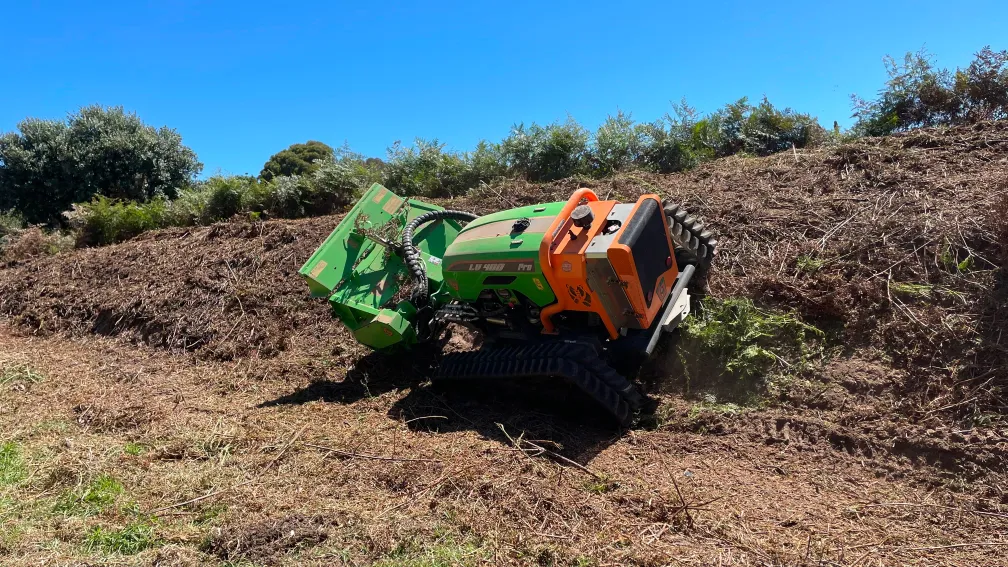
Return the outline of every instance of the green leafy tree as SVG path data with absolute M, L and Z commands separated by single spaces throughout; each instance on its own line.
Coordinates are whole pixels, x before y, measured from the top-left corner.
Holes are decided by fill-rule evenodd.
M 179 188 L 191 182 L 202 168 L 194 152 L 182 143 L 181 135 L 168 127 L 156 128 L 144 124 L 135 114 L 125 112 L 122 107 L 89 106 L 69 115 L 66 121 L 29 118 L 19 123 L 16 131 L 0 135 L 0 209 L 15 209 L 30 223 L 55 223 L 60 221 L 60 214 L 73 203 L 87 201 L 99 194 L 115 199 L 147 200 L 156 196 L 174 197 Z
M 317 141 L 309 141 L 302 144 L 294 144 L 270 157 L 261 170 L 260 177 L 263 181 L 270 181 L 279 176 L 298 176 L 309 175 L 315 172 L 324 161 L 333 159 L 335 155 L 333 148 L 324 143 Z

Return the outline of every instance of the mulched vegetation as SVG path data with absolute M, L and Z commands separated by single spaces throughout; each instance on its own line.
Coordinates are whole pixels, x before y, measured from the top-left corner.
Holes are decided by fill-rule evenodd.
M 214 497 L 179 509 L 208 514 L 218 499 L 229 506 L 205 537 L 181 536 L 151 552 L 199 562 L 231 560 L 286 564 L 373 561 L 390 555 L 412 560 L 463 556 L 470 562 L 568 564 L 588 557 L 621 564 L 664 564 L 671 556 L 701 561 L 888 563 L 932 557 L 930 547 L 1004 539 L 1006 509 L 1008 350 L 1008 279 L 1002 266 L 1008 256 L 1008 121 L 857 141 L 835 148 L 720 160 L 682 175 L 628 174 L 605 180 L 567 180 L 545 184 L 501 180 L 450 204 L 479 212 L 563 198 L 578 186 L 591 186 L 603 197 L 629 199 L 648 191 L 682 202 L 719 233 L 720 256 L 699 289 L 715 299 L 744 297 L 767 309 L 791 310 L 826 332 L 828 357 L 773 393 L 760 408 L 736 407 L 729 393 L 679 375 L 677 352 L 666 348 L 640 374 L 660 408 L 648 427 L 621 435 L 518 392 L 437 392 L 423 385 L 438 357 L 434 351 L 395 357 L 367 353 L 331 318 L 325 301 L 311 299 L 296 270 L 338 222 L 338 216 L 289 221 L 239 222 L 153 232 L 121 244 L 8 262 L 0 268 L 0 317 L 21 337 L 5 336 L 0 363 L 34 364 L 46 379 L 3 386 L 0 417 L 14 438 L 44 439 L 48 451 L 67 442 L 52 468 L 56 485 L 94 463 L 90 444 L 140 442 L 152 445 L 143 457 L 104 463 L 129 470 L 148 510 L 211 493 Z M 941 561 L 989 564 L 999 546 L 941 548 Z M 75 432 L 37 436 L 18 418 L 38 423 L 64 419 Z M 448 349 L 464 348 L 469 338 L 447 337 Z

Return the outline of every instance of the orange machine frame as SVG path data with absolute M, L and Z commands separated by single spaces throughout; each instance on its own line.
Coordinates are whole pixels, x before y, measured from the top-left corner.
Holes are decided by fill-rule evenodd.
M 597 312 L 612 339 L 618 338 L 619 332 L 611 317 L 588 283 L 585 253 L 591 241 L 604 229 L 608 215 L 618 201 L 600 201 L 592 189 L 580 188 L 573 193 L 546 231 L 540 244 L 539 257 L 542 272 L 556 295 L 557 302 L 542 309 L 540 316 L 544 333 L 556 333 L 551 317 L 563 311 Z M 648 292 L 640 289 L 640 284 L 630 248 L 617 242 L 628 223 L 621 227 L 607 253 L 616 275 L 627 283 L 627 295 L 640 323 L 647 328 L 662 306 L 677 273 L 677 268 L 673 260 L 658 281 L 666 283 L 655 290 L 660 296 L 648 306 L 639 300 Z M 592 210 L 595 218 L 589 228 L 574 227 L 570 215 L 583 199 Z M 632 217 L 645 199 L 652 198 L 661 201 L 656 195 L 647 194 L 640 197 L 628 217 Z M 667 219 L 661 215 L 665 228 L 664 234 L 668 235 Z

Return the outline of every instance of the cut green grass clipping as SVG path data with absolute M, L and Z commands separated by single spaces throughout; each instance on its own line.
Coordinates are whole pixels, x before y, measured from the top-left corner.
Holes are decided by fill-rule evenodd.
M 20 446 L 13 442 L 6 442 L 0 446 L 0 485 L 12 485 L 17 483 L 24 479 L 27 475 L 27 471 L 21 451 Z
M 154 530 L 151 525 L 143 523 L 134 523 L 120 529 L 114 529 L 99 527 L 94 527 L 87 535 L 84 542 L 86 550 L 90 553 L 101 553 L 112 554 L 133 555 L 155 545 Z
M 804 322 L 795 313 L 771 311 L 759 308 L 749 299 L 734 298 L 723 300 L 705 300 L 694 316 L 686 319 L 683 329 L 684 337 L 697 341 L 703 350 L 719 359 L 725 373 L 733 375 L 742 380 L 750 380 L 774 374 L 796 374 L 822 353 L 823 331 Z

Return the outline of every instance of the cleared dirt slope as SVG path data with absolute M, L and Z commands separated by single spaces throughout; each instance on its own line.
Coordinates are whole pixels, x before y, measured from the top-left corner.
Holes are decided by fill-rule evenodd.
M 1008 432 L 1005 424 L 1008 348 L 1001 340 L 1008 318 L 1000 205 L 1008 175 L 1008 122 L 855 142 L 835 149 L 721 160 L 683 175 L 624 175 L 604 181 L 571 180 L 541 185 L 509 181 L 482 188 L 452 206 L 486 212 L 512 205 L 564 198 L 580 184 L 620 199 L 651 191 L 686 203 L 720 233 L 721 254 L 706 282 L 710 298 L 748 297 L 768 309 L 793 310 L 828 333 L 829 356 L 780 390 L 754 389 L 758 403 L 743 403 L 719 382 L 676 374 L 677 352 L 669 348 L 641 372 L 641 380 L 660 406 L 649 427 L 619 434 L 593 423 L 562 399 L 511 392 L 436 392 L 424 385 L 438 354 L 392 357 L 367 354 L 329 316 L 325 302 L 309 299 L 296 270 L 339 219 L 334 217 L 158 231 L 119 245 L 8 264 L 0 269 L 0 363 L 5 369 L 31 367 L 43 378 L 0 380 L 0 421 L 5 438 L 23 448 L 27 478 L 3 489 L 4 525 L 18 526 L 0 547 L 27 564 L 73 560 L 190 564 L 245 560 L 258 564 L 595 564 L 787 564 L 998 563 L 1008 542 Z M 137 555 L 105 555 L 87 539 L 94 527 L 122 528 L 147 518 L 127 511 L 132 502 L 141 513 L 154 511 L 153 546 Z M 114 505 L 92 514 L 53 513 L 55 501 L 105 473 L 124 486 Z

